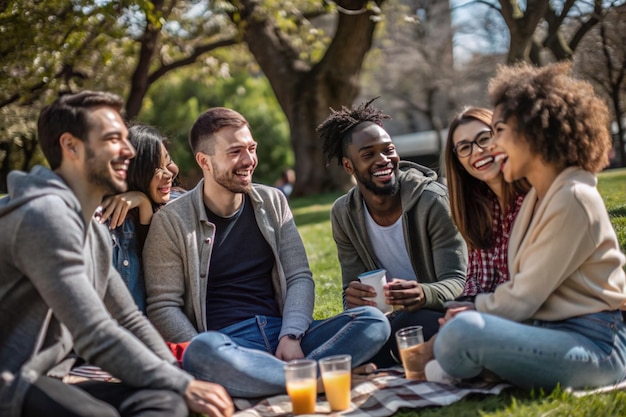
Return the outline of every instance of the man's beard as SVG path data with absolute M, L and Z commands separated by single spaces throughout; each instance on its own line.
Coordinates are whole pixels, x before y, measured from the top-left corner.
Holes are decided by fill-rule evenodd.
M 126 191 L 128 187 L 126 182 L 120 184 L 113 179 L 111 175 L 111 171 L 108 164 L 98 160 L 95 153 L 88 144 L 85 148 L 87 157 L 85 162 L 88 182 L 91 184 L 101 187 L 105 189 L 105 194 L 109 195 L 118 194 Z
M 232 172 L 228 171 L 219 171 L 218 167 L 212 162 L 213 173 L 214 177 L 214 181 L 233 193 L 248 193 L 251 188 L 251 183 L 247 185 L 242 185 L 229 175 Z M 231 174 L 236 176 L 234 173 Z
M 355 170 L 356 178 L 358 182 L 364 185 L 366 189 L 367 189 L 376 195 L 382 196 L 389 195 L 395 195 L 399 191 L 400 185 L 397 175 L 397 170 L 395 165 L 393 168 L 394 174 L 393 179 L 386 184 L 382 186 L 377 186 L 371 178 L 372 176 L 368 171 L 366 175 L 361 174 L 361 172 Z

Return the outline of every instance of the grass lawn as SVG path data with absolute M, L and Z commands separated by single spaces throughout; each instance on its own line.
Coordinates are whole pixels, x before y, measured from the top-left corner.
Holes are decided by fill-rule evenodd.
M 559 390 L 551 393 L 533 392 L 511 389 L 498 396 L 483 396 L 469 397 L 447 407 L 400 411 L 396 417 L 461 417 L 478 416 L 483 417 L 574 416 L 578 417 L 619 416 L 626 416 L 626 392 L 611 393 L 582 398 L 576 398 Z M 341 278 L 335 245 L 332 239 L 329 212 L 334 200 L 339 194 L 325 195 L 292 200 L 291 204 L 297 225 L 305 244 L 310 264 L 316 283 L 316 304 L 314 315 L 317 320 L 339 313 L 341 309 Z M 626 247 L 626 169 L 605 171 L 599 175 L 599 189 L 603 197 L 620 242 L 623 252 Z

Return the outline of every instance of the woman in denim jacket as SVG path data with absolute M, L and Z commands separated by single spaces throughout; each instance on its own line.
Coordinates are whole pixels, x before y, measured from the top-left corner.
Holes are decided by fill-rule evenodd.
M 113 263 L 127 285 L 139 309 L 145 313 L 146 297 L 141 255 L 150 222 L 155 211 L 169 201 L 177 188 L 175 182 L 179 169 L 172 160 L 164 144 L 165 139 L 156 128 L 138 124 L 129 127 L 129 139 L 136 150 L 136 157 L 130 161 L 127 174 L 128 192 L 108 197 L 103 201 L 101 221 L 109 223 L 113 244 Z

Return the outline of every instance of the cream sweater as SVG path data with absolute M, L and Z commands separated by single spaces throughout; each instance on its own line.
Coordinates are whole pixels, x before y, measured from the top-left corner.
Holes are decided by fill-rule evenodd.
M 532 188 L 526 198 L 515 221 L 510 238 L 508 257 L 511 280 L 497 287 L 494 293 L 477 295 L 476 300 L 477 310 L 517 321 L 532 319 L 555 321 L 591 313 L 626 308 L 626 279 L 623 267 L 625 260 L 602 199 L 597 189 L 597 179 L 593 174 L 576 167 L 569 167 L 557 177 L 533 217 L 533 211 L 537 198 L 536 191 Z

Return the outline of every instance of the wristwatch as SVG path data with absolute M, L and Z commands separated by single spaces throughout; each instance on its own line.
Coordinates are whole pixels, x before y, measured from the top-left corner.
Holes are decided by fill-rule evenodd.
M 303 335 L 298 336 L 294 334 L 288 334 L 286 335 L 289 339 L 294 340 L 301 340 Z

